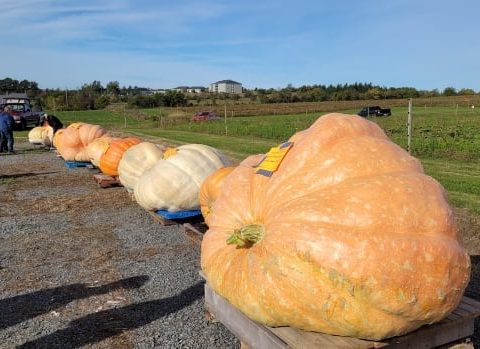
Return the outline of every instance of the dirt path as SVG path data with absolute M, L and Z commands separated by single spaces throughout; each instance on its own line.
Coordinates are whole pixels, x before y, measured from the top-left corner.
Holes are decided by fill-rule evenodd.
M 220 324 L 209 325 L 205 322 L 203 307 L 203 284 L 199 275 L 199 248 L 184 237 L 179 227 L 163 227 L 131 200 L 123 188 L 99 189 L 88 169 L 67 169 L 52 152 L 35 151 L 27 144 L 18 144 L 18 154 L 0 157 L 0 328 L 0 348 L 72 348 L 84 346 L 94 348 L 143 348 L 156 347 L 225 348 L 238 346 L 236 339 Z

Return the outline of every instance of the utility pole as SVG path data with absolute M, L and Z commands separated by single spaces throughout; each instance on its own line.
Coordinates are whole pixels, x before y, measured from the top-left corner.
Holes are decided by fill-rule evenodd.
M 123 103 L 123 108 L 124 124 L 124 128 L 127 128 L 127 124 L 126 109 L 126 103 Z

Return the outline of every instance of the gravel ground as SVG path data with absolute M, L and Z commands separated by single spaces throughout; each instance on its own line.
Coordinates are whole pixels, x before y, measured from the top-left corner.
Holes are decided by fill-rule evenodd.
M 239 344 L 235 337 L 219 323 L 208 324 L 205 318 L 203 303 L 203 282 L 198 273 L 200 252 L 199 247 L 187 239 L 179 226 L 162 226 L 132 201 L 123 188 L 100 189 L 93 180 L 91 171 L 87 169 L 67 169 L 52 152 L 35 149 L 25 143 L 19 143 L 17 155 L 0 155 L 0 348 L 154 348 L 237 348 Z M 472 279 L 465 294 L 480 301 L 480 218 L 459 210 L 457 214 L 462 237 L 472 257 Z M 480 349 L 480 322 L 477 321 L 473 344 Z
M 200 248 L 186 237 L 179 226 L 162 226 L 132 201 L 123 188 L 100 189 L 93 180 L 91 169 L 67 169 L 52 151 L 35 150 L 27 143 L 19 143 L 17 155 L 0 155 L 0 348 L 154 348 L 234 348 L 240 346 L 235 337 L 219 323 L 209 324 L 205 319 L 203 301 L 203 282 L 199 274 Z

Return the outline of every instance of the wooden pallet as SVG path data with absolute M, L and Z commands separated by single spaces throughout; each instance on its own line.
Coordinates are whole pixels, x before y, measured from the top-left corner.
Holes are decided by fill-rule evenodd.
M 94 174 L 93 177 L 97 184 L 102 188 L 106 188 L 122 186 L 122 185 L 119 180 L 118 177 L 114 177 L 103 174 Z
M 192 217 L 175 219 L 170 219 L 166 218 L 159 214 L 153 211 L 147 211 L 154 219 L 156 221 L 163 225 L 167 226 L 170 225 L 182 225 L 186 223 L 196 224 L 202 222 L 203 222 L 203 218 L 201 215 Z
M 172 220 L 167 219 L 157 214 L 153 211 L 147 211 L 153 218 L 154 220 L 158 222 L 162 225 L 167 226 L 173 225 L 177 225 L 178 223 Z
M 197 223 L 185 223 L 183 224 L 184 232 L 193 242 L 199 245 L 201 245 L 203 238 L 204 233 L 208 230 L 208 226 L 204 222 L 201 222 Z
M 91 164 L 90 162 L 72 161 L 65 161 L 64 166 L 70 169 L 75 168 L 82 168 L 86 167 Z
M 282 327 L 272 328 L 257 323 L 251 320 L 227 301 L 212 290 L 209 286 L 205 283 L 205 310 L 222 323 L 241 341 L 243 346 L 253 349 L 259 348 L 268 349 L 288 348 L 295 349 L 325 348 L 344 349 L 355 349 L 380 348 L 397 349 L 401 348 L 418 349 L 433 348 L 465 339 L 473 335 L 475 317 L 480 316 L 480 303 L 468 297 L 463 297 L 461 303 L 454 312 L 445 319 L 435 324 L 424 326 L 417 330 L 405 335 L 388 339 L 380 342 L 364 340 L 347 337 L 336 336 L 313 332 L 304 331 L 290 327 Z

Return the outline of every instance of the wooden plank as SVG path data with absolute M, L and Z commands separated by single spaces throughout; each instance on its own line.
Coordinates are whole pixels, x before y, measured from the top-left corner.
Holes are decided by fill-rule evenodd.
M 201 245 L 203 238 L 204 233 L 205 233 L 208 228 L 206 224 L 204 223 L 190 224 L 192 223 L 186 223 L 183 225 L 185 234 L 194 242 L 199 245 Z
M 472 306 L 476 308 L 475 314 L 478 316 L 480 315 L 480 302 L 471 298 L 464 296 L 461 301 Z
M 464 318 L 454 322 L 444 323 L 440 323 L 423 327 L 418 330 L 403 336 L 390 339 L 388 349 L 399 349 L 403 348 L 416 349 L 433 348 L 463 339 L 471 336 L 474 332 L 474 319 L 470 318 Z
M 379 348 L 387 345 L 388 344 L 353 338 L 329 335 L 321 333 L 303 331 L 292 327 L 279 327 L 275 328 L 268 328 L 286 343 L 287 343 L 289 347 L 294 349 L 317 348 L 355 349 Z
M 465 339 L 473 335 L 474 331 L 474 320 L 478 302 L 463 299 L 459 306 L 450 316 L 438 323 L 424 326 L 417 330 L 402 336 L 395 337 L 378 342 L 346 337 L 328 335 L 323 333 L 309 332 L 289 327 L 283 327 L 271 328 L 254 322 L 234 307 L 226 300 L 218 295 L 206 284 L 205 289 L 205 307 L 211 313 L 237 336 L 240 341 L 252 348 L 287 348 L 300 349 L 317 348 L 356 349 L 381 348 L 396 349 L 402 348 L 419 349 L 432 348 Z M 274 337 L 280 340 L 279 344 Z M 200 276 L 205 277 L 201 271 Z
M 270 331 L 267 327 L 258 324 L 250 319 L 234 307 L 226 300 L 222 297 L 218 295 L 205 283 L 205 308 L 211 313 L 243 343 L 252 349 L 275 349 L 288 348 L 287 344 Z
M 122 186 L 121 182 L 120 182 L 118 177 L 114 177 L 100 173 L 101 174 L 94 174 L 93 177 L 97 184 L 102 188 L 106 188 Z
M 154 219 L 155 220 L 165 226 L 176 225 L 177 223 L 171 220 L 165 218 L 159 215 L 152 211 L 147 211 Z

